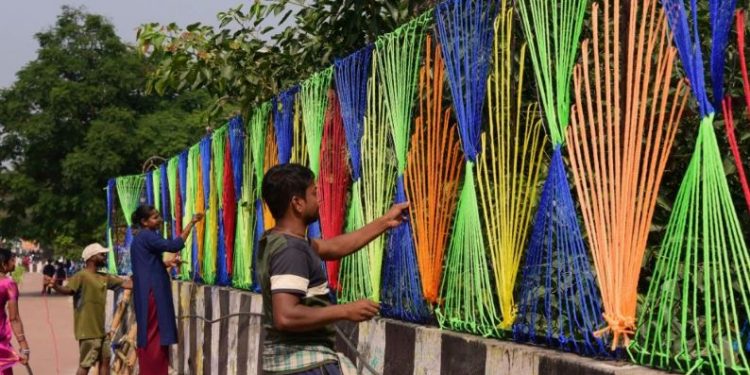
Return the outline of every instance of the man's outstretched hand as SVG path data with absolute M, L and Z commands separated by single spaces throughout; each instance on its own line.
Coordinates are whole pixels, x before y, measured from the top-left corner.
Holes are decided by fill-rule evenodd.
M 372 319 L 380 310 L 380 305 L 377 303 L 367 299 L 363 299 L 341 306 L 346 306 L 346 312 L 347 320 L 354 322 L 360 322 Z
M 386 223 L 389 229 L 395 228 L 403 222 L 408 220 L 408 214 L 409 202 L 404 202 L 402 203 L 394 204 L 388 212 L 383 217 L 386 221 Z

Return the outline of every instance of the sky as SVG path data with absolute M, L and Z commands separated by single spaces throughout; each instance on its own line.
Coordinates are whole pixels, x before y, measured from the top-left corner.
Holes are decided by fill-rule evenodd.
M 35 33 L 51 28 L 64 5 L 78 7 L 83 6 L 88 12 L 103 15 L 113 23 L 119 36 L 126 42 L 134 45 L 136 30 L 140 24 L 152 22 L 166 23 L 175 22 L 181 26 L 196 22 L 218 26 L 217 13 L 243 3 L 249 4 L 252 0 L 41 0 L 0 0 L 0 40 L 3 48 L 0 54 L 0 88 L 8 87 L 16 80 L 15 73 L 27 63 L 35 58 L 38 44 L 34 38 Z

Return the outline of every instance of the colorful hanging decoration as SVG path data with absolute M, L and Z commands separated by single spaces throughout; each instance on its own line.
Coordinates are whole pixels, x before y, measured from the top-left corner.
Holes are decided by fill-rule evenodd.
M 396 171 L 395 156 L 389 140 L 390 134 L 385 112 L 384 93 L 377 87 L 376 80 L 379 74 L 376 54 L 371 54 L 372 73 L 367 83 L 366 111 L 361 141 L 361 162 L 362 170 L 361 185 L 354 184 L 352 190 L 361 187 L 362 205 L 358 207 L 359 201 L 355 200 L 358 193 L 353 191 L 347 220 L 359 214 L 350 212 L 362 210 L 362 223 L 347 221 L 346 231 L 351 231 L 385 214 L 393 201 L 393 192 L 392 188 L 395 184 Z M 352 302 L 364 298 L 380 303 L 381 296 L 381 275 L 385 240 L 384 236 L 379 236 L 362 249 L 342 259 L 339 277 L 341 288 L 338 297 L 340 303 Z M 364 59 L 360 54 L 358 60 L 349 60 L 347 70 L 360 69 Z
M 413 102 L 415 97 L 426 27 L 432 18 L 432 12 L 427 12 L 414 20 L 379 38 L 376 42 L 376 51 L 379 75 L 379 88 L 383 95 L 386 116 L 394 146 L 397 168 L 395 203 L 401 203 L 406 201 L 404 182 L 411 128 Z M 382 297 L 381 312 L 383 316 L 397 318 L 414 322 L 424 322 L 430 319 L 430 312 L 423 297 L 413 240 L 411 223 L 406 221 L 389 231 L 382 278 Z
M 267 128 L 265 134 L 266 137 L 265 142 L 263 169 L 263 173 L 267 172 L 270 168 L 279 164 L 278 153 L 278 148 L 275 133 L 273 129 L 274 127 L 273 120 L 269 117 Z M 263 221 L 264 225 L 263 227 L 264 231 L 273 228 L 275 225 L 275 221 L 267 205 L 263 202 Z
M 722 107 L 724 116 L 725 130 L 731 153 L 735 163 L 738 177 L 744 196 L 748 211 L 750 214 L 750 181 L 747 176 L 735 130 L 735 124 L 731 97 L 726 96 L 722 103 Z M 746 107 L 746 113 L 750 116 L 750 80 L 748 73 L 745 49 L 745 12 L 739 9 L 736 14 L 737 44 L 737 48 L 740 61 L 740 67 L 743 83 L 743 90 Z
M 513 39 L 514 10 L 506 8 L 504 1 L 494 24 L 493 64 L 488 82 L 487 98 L 489 111 L 489 127 L 482 137 L 482 149 L 486 151 L 478 158 L 477 171 L 483 225 L 487 247 L 491 256 L 491 268 L 494 272 L 494 279 L 497 290 L 501 319 L 500 329 L 505 332 L 511 329 L 516 317 L 517 308 L 514 294 L 523 253 L 527 247 L 534 211 L 539 199 L 539 192 L 546 140 L 542 133 L 542 121 L 538 115 L 539 109 L 537 103 L 523 104 L 522 94 L 526 69 L 526 45 Z
M 369 73 L 372 62 L 372 46 L 368 45 L 345 58 L 335 60 L 335 80 L 349 155 L 352 178 L 351 194 L 347 211 L 344 232 L 351 232 L 360 228 L 365 225 L 362 190 L 362 165 L 360 161 L 362 154 L 362 142 L 367 106 L 368 84 Z M 359 280 L 371 280 L 365 272 L 369 263 L 369 246 L 359 252 L 342 260 L 342 264 L 338 275 L 339 287 L 335 289 L 340 297 L 354 299 L 358 293 L 362 295 L 369 295 L 365 290 L 368 284 Z M 329 273 L 329 279 L 333 276 Z M 343 284 L 345 279 L 347 286 Z
M 629 9 L 620 9 L 620 0 L 609 1 L 592 5 L 592 27 L 595 31 L 591 40 L 584 41 L 581 46 L 582 60 L 574 69 L 575 104 L 572 111 L 570 130 L 567 135 L 571 166 L 601 292 L 607 328 L 599 334 L 612 333 L 612 350 L 627 346 L 635 329 L 638 281 L 660 184 L 689 92 L 686 82 L 672 78 L 677 51 L 669 43 L 669 35 L 664 15 L 657 7 L 659 1 L 649 0 L 629 3 Z M 624 32 L 624 39 L 619 39 L 619 32 Z
M 264 231 L 263 203 L 261 196 L 263 176 L 265 171 L 264 164 L 266 160 L 266 151 L 265 151 L 269 118 L 272 103 L 270 101 L 262 104 L 253 111 L 251 115 L 247 130 L 248 138 L 247 154 L 246 163 L 252 165 L 252 169 L 245 169 L 245 175 L 249 172 L 255 175 L 251 180 L 246 179 L 245 182 L 255 183 L 251 186 L 245 185 L 245 190 L 248 190 L 248 199 L 251 195 L 255 218 L 248 217 L 248 223 L 253 225 L 255 232 L 251 234 L 249 230 L 244 234 L 248 244 L 252 243 L 252 281 L 251 285 L 254 291 L 260 291 L 260 285 L 257 278 L 257 259 L 258 243 Z M 250 200 L 246 203 L 250 204 Z
M 180 179 L 183 208 L 182 209 L 183 213 L 181 223 L 188 223 L 195 212 L 195 204 L 196 200 L 195 196 L 197 175 L 196 170 L 196 155 L 198 151 L 199 144 L 196 144 L 181 154 L 178 174 Z M 194 226 L 191 233 L 187 238 L 185 242 L 185 246 L 181 251 L 182 264 L 180 270 L 180 276 L 182 280 L 187 281 L 192 280 L 193 273 L 195 269 L 194 260 L 197 256 L 197 248 L 195 247 L 197 230 Z
M 121 274 L 127 275 L 132 273 L 130 258 L 130 248 L 133 239 L 132 224 L 132 215 L 140 204 L 144 191 L 145 180 L 144 175 L 120 176 L 115 181 L 117 194 L 125 221 L 127 225 L 123 247 L 117 251 L 118 257 L 118 261 L 117 268 Z
M 294 140 L 294 124 L 296 95 L 299 89 L 298 86 L 294 86 L 279 94 L 273 101 L 273 120 L 275 132 L 275 138 L 278 149 L 278 164 L 286 164 L 290 162 L 292 157 L 292 151 Z
M 252 143 L 247 136 L 241 118 L 234 118 L 230 123 L 229 134 L 232 156 L 232 165 L 235 196 L 237 208 L 236 224 L 232 266 L 232 284 L 235 288 L 248 289 L 253 285 L 254 264 L 255 220 L 255 206 L 256 186 L 254 182 L 255 173 L 254 168 L 253 154 L 250 148 Z M 257 115 L 253 111 L 253 116 Z
M 318 192 L 320 203 L 319 208 L 322 239 L 331 239 L 343 233 L 347 194 L 349 183 L 349 175 L 346 160 L 346 146 L 344 130 L 338 98 L 334 90 L 329 90 L 329 96 L 328 100 L 330 104 L 326 113 L 324 129 L 321 147 L 320 164 L 320 173 L 318 179 Z M 339 270 L 339 260 L 325 262 L 329 281 L 329 287 L 334 290 L 339 290 L 338 276 Z
M 603 326 L 601 302 L 579 224 L 562 157 L 562 147 L 569 122 L 571 78 L 577 54 L 587 0 L 565 0 L 551 7 L 549 0 L 519 0 L 518 7 L 535 75 L 539 99 L 548 125 L 553 148 L 549 173 L 542 189 L 539 208 L 536 214 L 523 269 L 517 317 L 513 328 L 514 340 L 538 342 L 587 355 L 608 355 L 604 337 L 595 336 L 595 331 Z
M 415 121 L 415 129 L 411 139 L 411 147 L 404 177 L 404 183 L 410 207 L 409 211 L 419 271 L 424 298 L 433 305 L 438 303 L 438 294 L 442 273 L 444 251 L 448 244 L 450 227 L 455 213 L 459 180 L 463 166 L 456 124 L 451 119 L 451 108 L 443 106 L 444 76 L 445 70 L 439 46 L 433 46 L 432 39 L 428 34 L 425 45 L 425 62 L 420 71 L 419 78 L 419 111 Z
M 713 125 L 715 109 L 723 98 L 723 61 L 735 5 L 735 0 L 709 0 L 711 35 L 710 66 L 714 100 L 709 100 L 704 78 L 701 37 L 698 33 L 696 0 L 691 0 L 688 10 L 682 0 L 664 0 L 663 3 L 678 52 L 702 117 L 695 149 L 676 197 L 646 298 L 640 309 L 637 334 L 629 349 L 632 358 L 641 364 L 691 373 L 748 373 L 750 365 L 745 347 L 747 335 L 741 330 L 750 315 L 750 281 L 746 275 L 750 257 L 728 185 Z
M 302 123 L 301 101 L 299 95 L 296 95 L 294 102 L 294 111 L 292 131 L 293 135 L 291 162 L 303 165 L 308 165 L 309 161 L 305 137 L 305 129 Z
M 491 283 L 486 249 L 483 238 L 474 173 L 474 167 L 481 150 L 480 138 L 492 44 L 493 32 L 492 24 L 497 10 L 492 1 L 456 0 L 447 0 L 437 6 L 435 13 L 438 35 L 455 109 L 462 148 L 466 163 L 463 183 L 460 191 L 452 233 L 446 256 L 446 267 L 440 290 L 440 297 L 445 303 L 435 311 L 441 327 L 488 336 L 499 335 L 498 326 L 500 322 Z
M 106 236 L 107 249 L 109 249 L 109 253 L 107 254 L 108 272 L 111 274 L 118 274 L 117 259 L 118 257 L 117 248 L 114 241 L 114 233 L 115 229 L 114 222 L 114 199 L 116 192 L 116 180 L 112 178 L 108 180 L 106 191 L 107 222 L 105 237 Z

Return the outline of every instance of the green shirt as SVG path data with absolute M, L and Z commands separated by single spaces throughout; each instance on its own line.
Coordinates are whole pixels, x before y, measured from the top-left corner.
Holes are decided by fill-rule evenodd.
M 120 286 L 124 280 L 114 276 L 98 272 L 91 272 L 83 269 L 68 279 L 67 287 L 75 292 L 74 297 L 74 326 L 75 336 L 77 340 L 97 338 L 101 338 L 105 336 L 105 310 L 107 289 L 114 289 Z

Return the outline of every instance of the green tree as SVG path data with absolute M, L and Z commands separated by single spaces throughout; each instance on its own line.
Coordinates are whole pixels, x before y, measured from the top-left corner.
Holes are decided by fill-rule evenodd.
M 174 153 L 197 140 L 203 132 L 197 113 L 203 112 L 208 96 L 200 91 L 184 95 L 149 96 L 144 92 L 146 63 L 131 46 L 124 44 L 116 34 L 112 25 L 102 17 L 64 6 L 53 27 L 35 35 L 39 44 L 38 57 L 17 72 L 17 80 L 10 88 L 0 91 L 0 123 L 2 127 L 0 144 L 0 237 L 21 237 L 34 238 L 61 253 L 78 249 L 87 242 L 102 239 L 104 216 L 104 188 L 108 177 L 140 172 L 143 161 L 154 154 Z
M 222 117 L 221 112 L 238 108 L 245 111 L 332 63 L 334 57 L 342 57 L 374 41 L 377 37 L 390 31 L 434 5 L 435 0 L 374 0 L 368 1 L 346 0 L 323 0 L 312 2 L 294 0 L 264 1 L 256 0 L 246 11 L 240 6 L 218 14 L 220 26 L 216 28 L 198 23 L 182 28 L 175 24 L 161 25 L 157 23 L 143 25 L 138 32 L 138 46 L 140 51 L 149 57 L 156 67 L 149 75 L 147 90 L 162 94 L 171 90 L 181 92 L 205 88 L 215 101 L 206 117 L 212 120 Z

